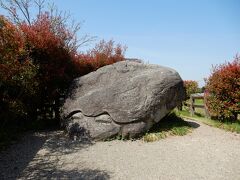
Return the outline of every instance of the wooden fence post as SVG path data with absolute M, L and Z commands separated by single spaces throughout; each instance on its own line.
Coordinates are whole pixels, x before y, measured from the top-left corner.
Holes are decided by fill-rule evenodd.
M 194 99 L 192 95 L 190 95 L 190 113 L 192 117 L 194 114 L 194 109 L 195 111 L 194 106 Z

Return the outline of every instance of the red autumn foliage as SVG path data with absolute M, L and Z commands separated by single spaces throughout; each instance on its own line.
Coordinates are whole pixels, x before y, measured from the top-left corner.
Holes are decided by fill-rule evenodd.
M 21 35 L 21 32 L 17 30 L 15 26 L 7 20 L 4 16 L 0 16 L 0 53 L 1 51 L 0 57 L 2 62 L 5 60 L 10 60 L 15 59 L 18 54 L 23 50 L 24 42 L 24 41 Z
M 111 40 L 107 42 L 103 40 L 101 40 L 94 48 L 86 53 L 87 54 L 82 53 L 75 56 L 75 58 L 74 62 L 77 69 L 77 71 L 80 75 L 84 75 L 90 72 L 97 70 L 97 69 L 106 65 L 112 64 L 119 61 L 123 61 L 124 59 L 124 55 L 126 48 L 118 44 L 115 47 L 114 41 Z
M 190 98 L 190 95 L 198 92 L 198 85 L 197 81 L 191 80 L 184 80 L 184 86 L 186 90 L 187 99 Z
M 52 95 L 57 91 L 55 90 L 65 88 L 68 84 L 73 78 L 75 74 L 73 66 L 74 66 L 73 61 L 74 52 L 69 49 L 66 43 L 67 38 L 68 39 L 73 37 L 66 28 L 66 27 L 58 25 L 54 25 L 50 16 L 46 13 L 39 16 L 31 25 L 24 23 L 21 24 L 20 27 L 26 42 L 26 48 L 28 48 L 29 55 L 32 59 L 33 63 L 39 66 L 39 72 L 37 76 L 41 87 L 42 93 L 41 91 L 42 96 L 46 96 L 52 99 L 56 98 Z
M 19 86 L 21 83 L 20 77 L 23 80 L 28 77 L 22 75 L 26 74 L 29 69 L 30 68 L 35 66 L 31 63 L 26 51 L 25 52 L 24 45 L 25 41 L 20 30 L 19 30 L 11 23 L 5 18 L 2 16 L 0 16 L 0 27 L 1 25 L 0 32 L 0 78 L 2 83 L 18 84 Z M 21 61 L 24 59 L 24 62 Z
M 9 111 L 14 111 L 19 114 L 22 113 L 22 109 L 26 108 L 26 104 L 23 104 L 26 98 L 32 95 L 36 92 L 36 88 L 37 84 L 34 79 L 35 73 L 36 75 L 37 68 L 30 60 L 25 49 L 24 48 L 25 42 L 21 31 L 5 18 L 2 16 L 0 16 L 0 98 L 1 100 L 0 111 L 5 108 L 4 112 Z
M 237 55 L 233 62 L 230 63 L 230 62 L 216 66 L 214 67 L 212 72 L 210 76 L 207 81 L 205 96 L 207 101 L 207 105 L 210 112 L 212 116 L 215 116 L 222 120 L 224 118 L 236 120 L 238 116 L 236 115 L 240 113 L 240 57 L 238 56 Z
M 35 64 L 39 64 L 39 76 L 41 83 L 43 89 L 47 89 L 47 94 L 45 93 L 43 94 L 49 96 L 58 89 L 65 88 L 72 79 L 77 76 L 84 75 L 97 69 L 103 66 L 124 60 L 124 53 L 125 49 L 120 45 L 115 46 L 113 41 L 106 42 L 103 40 L 98 44 L 91 50 L 86 53 L 78 53 L 74 50 L 69 48 L 67 42 L 69 42 L 69 39 L 74 38 L 72 34 L 64 26 L 60 25 L 56 25 L 52 23 L 52 18 L 46 13 L 38 17 L 37 20 L 30 25 L 23 23 L 20 27 L 24 35 L 26 43 L 29 49 L 30 56 Z
M 87 74 L 88 73 L 94 71 L 103 66 L 124 60 L 124 56 L 125 48 L 120 45 L 115 46 L 113 41 L 106 42 L 102 41 L 86 53 L 77 53 L 77 46 L 73 46 L 76 38 L 75 34 L 68 30 L 67 26 L 61 22 L 61 17 L 52 18 L 48 13 L 44 13 L 35 18 L 37 19 L 30 24 L 22 23 L 15 25 L 2 16 L 0 19 L 0 48 L 1 52 L 0 57 L 0 95 L 8 105 L 8 109 L 10 104 L 14 104 L 15 111 L 20 111 L 31 116 L 37 114 L 36 112 L 42 109 L 46 109 L 44 105 L 54 103 L 55 107 L 60 94 L 65 92 L 69 84 L 75 77 Z M 0 114 L 4 111 L 0 108 Z M 22 107 L 28 107 L 28 110 Z M 11 92 L 13 89 L 14 93 Z

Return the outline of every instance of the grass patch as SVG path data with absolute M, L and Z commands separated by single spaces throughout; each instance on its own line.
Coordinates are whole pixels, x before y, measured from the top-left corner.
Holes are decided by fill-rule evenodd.
M 184 106 L 182 111 L 176 111 L 176 114 L 183 118 L 186 118 L 201 122 L 210 126 L 215 127 L 229 131 L 233 132 L 240 133 L 240 122 L 239 120 L 235 122 L 231 122 L 226 120 L 221 121 L 217 120 L 215 120 L 208 118 L 204 117 L 203 112 L 202 113 L 200 108 L 199 112 L 196 108 L 197 113 L 195 113 L 192 117 L 189 112 L 186 107 L 185 108 Z
M 176 114 L 174 113 L 170 113 L 169 115 L 164 118 L 156 124 L 150 129 L 148 133 L 147 133 L 143 136 L 143 140 L 146 142 L 150 142 L 157 141 L 161 139 L 165 138 L 169 136 L 182 136 L 192 131 L 192 128 L 190 124 L 182 119 L 181 117 L 176 116 Z
M 202 99 L 195 99 L 194 104 L 199 105 L 203 105 L 204 104 L 204 100 Z M 191 101 L 189 100 L 188 100 L 189 102 Z
M 194 102 L 194 104 L 199 105 L 204 105 L 204 100 L 202 99 L 195 99 Z M 185 102 L 190 104 L 190 99 L 186 100 L 187 101 Z
M 204 104 L 204 100 L 202 99 L 195 99 L 195 102 L 194 103 L 198 105 L 203 105 Z

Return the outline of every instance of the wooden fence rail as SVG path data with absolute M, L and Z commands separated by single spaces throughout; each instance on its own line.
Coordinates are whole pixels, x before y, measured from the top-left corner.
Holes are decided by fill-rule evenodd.
M 191 94 L 190 97 L 190 101 L 189 105 L 191 116 L 193 116 L 195 112 L 195 108 L 200 108 L 204 109 L 205 115 L 207 117 L 209 117 L 210 116 L 205 102 L 204 95 L 203 93 L 198 93 L 194 94 Z M 197 99 L 203 99 L 204 104 L 203 105 L 195 104 L 195 100 Z

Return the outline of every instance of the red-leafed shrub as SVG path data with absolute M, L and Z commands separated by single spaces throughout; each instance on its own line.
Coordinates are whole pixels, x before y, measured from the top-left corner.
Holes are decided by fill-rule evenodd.
M 72 79 L 75 73 L 73 70 L 73 57 L 75 52 L 71 51 L 68 47 L 66 43 L 66 39 L 72 38 L 72 34 L 63 26 L 58 26 L 54 25 L 50 16 L 46 13 L 39 16 L 31 25 L 23 23 L 19 26 L 21 30 L 25 39 L 26 44 L 28 51 L 33 63 L 39 66 L 39 73 L 37 74 L 42 91 L 42 95 L 51 99 L 54 99 L 54 92 L 58 89 L 65 88 Z
M 55 114 L 55 120 L 59 119 L 58 118 L 59 105 L 59 97 L 64 93 L 72 79 L 76 77 L 77 74 L 75 70 L 73 58 L 76 53 L 75 49 L 69 47 L 68 43 L 73 36 L 73 35 L 67 28 L 60 20 L 57 24 L 53 19 L 48 13 L 43 13 L 37 17 L 35 21 L 30 24 L 24 22 L 17 25 L 21 33 L 24 40 L 24 47 L 27 52 L 32 64 L 33 64 L 38 68 L 34 78 L 38 85 L 37 86 L 38 90 L 31 99 L 28 100 L 28 104 L 31 104 L 31 108 L 32 107 L 28 113 L 32 119 L 41 118 L 48 121 L 49 117 L 51 119 L 54 117 L 51 115 L 46 117 L 47 114 Z
M 35 94 L 38 85 L 34 78 L 36 74 L 38 67 L 33 64 L 28 56 L 27 52 L 24 47 L 25 43 L 24 39 L 20 30 L 5 18 L 2 16 L 0 16 L 0 77 L 0 96 L 1 100 L 0 111 L 14 111 L 18 114 L 22 114 L 27 105 L 23 102 L 30 96 Z
M 189 80 L 184 80 L 184 86 L 186 90 L 187 99 L 189 99 L 191 94 L 197 93 L 198 91 L 198 85 L 197 81 Z
M 105 65 L 112 64 L 116 62 L 124 60 L 124 53 L 126 49 L 126 47 L 123 47 L 119 44 L 118 43 L 115 47 L 114 45 L 114 41 L 104 42 L 106 41 L 102 40 L 89 52 L 90 56 L 92 56 L 95 62 L 93 62 L 95 69 L 99 68 Z
M 207 106 L 209 110 L 211 115 L 220 118 L 218 119 L 223 119 L 223 118 L 235 120 L 237 119 L 237 114 L 239 114 L 240 112 L 240 57 L 238 56 L 233 60 L 235 61 L 231 62 L 220 65 L 214 67 L 212 72 L 210 76 L 207 81 L 206 86 L 205 96 L 207 101 Z
M 90 50 L 86 53 L 78 54 L 75 58 L 75 65 L 79 74 L 80 75 L 84 75 L 90 72 L 97 70 L 97 69 L 106 65 L 112 64 L 119 61 L 123 61 L 124 59 L 124 55 L 126 48 L 125 46 L 121 46 L 120 44 L 115 45 L 113 40 L 111 40 L 107 42 L 103 40 L 101 40 L 94 48 Z
M 0 48 L 1 52 L 0 57 L 0 94 L 5 103 L 5 106 L 1 105 L 2 108 L 9 109 L 13 107 L 12 109 L 27 115 L 31 119 L 51 113 L 47 112 L 50 104 L 55 106 L 49 109 L 54 110 L 56 117 L 59 107 L 59 97 L 64 94 L 69 84 L 75 77 L 84 75 L 98 69 L 103 66 L 124 60 L 124 56 L 125 48 L 120 45 L 115 45 L 113 41 L 106 42 L 102 40 L 92 49 L 85 53 L 77 53 L 77 47 L 72 46 L 74 44 L 69 44 L 70 40 L 77 38 L 67 28 L 63 23 L 55 24 L 52 17 L 47 13 L 43 13 L 37 17 L 30 25 L 24 22 L 17 25 L 16 26 L 2 16 L 0 20 Z M 0 109 L 0 115 L 4 111 Z

